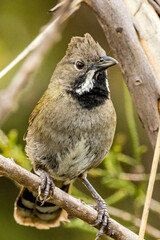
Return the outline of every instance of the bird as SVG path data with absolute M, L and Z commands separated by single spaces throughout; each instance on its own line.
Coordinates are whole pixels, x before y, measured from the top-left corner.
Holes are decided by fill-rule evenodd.
M 72 38 L 69 44 L 65 55 L 57 65 L 54 71 L 47 89 L 35 107 L 29 118 L 29 125 L 24 137 L 26 144 L 25 151 L 33 166 L 33 172 L 39 176 L 41 180 L 38 193 L 29 191 L 27 188 L 22 188 L 15 202 L 14 217 L 17 223 L 28 226 L 33 226 L 40 229 L 47 229 L 58 226 L 64 221 L 68 221 L 68 216 L 67 212 L 49 201 L 50 197 L 54 195 L 54 191 L 55 185 L 69 194 L 71 185 L 78 177 L 89 191 L 98 204 L 95 207 L 98 213 L 95 225 L 100 224 L 100 229 L 96 236 L 96 240 L 101 236 L 109 225 L 110 220 L 106 204 L 102 197 L 98 194 L 87 178 L 87 172 L 91 169 L 97 167 L 104 159 L 111 147 L 115 133 L 116 123 L 116 115 L 114 107 L 110 97 L 107 69 L 112 66 L 118 63 L 116 59 L 107 56 L 105 50 L 92 37 L 88 32 L 82 37 L 76 36 Z

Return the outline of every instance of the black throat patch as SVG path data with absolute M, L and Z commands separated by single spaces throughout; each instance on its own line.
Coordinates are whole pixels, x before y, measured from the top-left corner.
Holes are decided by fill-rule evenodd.
M 99 106 L 105 103 L 106 100 L 109 99 L 109 92 L 106 83 L 106 77 L 107 79 L 106 73 L 107 72 L 103 71 L 95 74 L 93 78 L 94 79 L 93 88 L 89 91 L 82 94 L 78 94 L 76 90 L 78 89 L 83 82 L 85 82 L 86 76 L 87 75 L 84 75 L 76 79 L 75 83 L 73 84 L 72 89 L 67 91 L 68 93 L 72 95 L 73 98 L 76 98 L 79 103 L 82 107 L 87 109 L 89 110 Z

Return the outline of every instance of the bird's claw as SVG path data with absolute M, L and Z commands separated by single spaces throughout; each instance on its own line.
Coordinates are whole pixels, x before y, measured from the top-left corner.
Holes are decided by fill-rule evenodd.
M 37 175 L 39 175 L 41 179 L 41 182 L 38 189 L 38 197 L 37 195 L 38 200 L 42 202 L 41 206 L 48 200 L 52 197 L 53 197 L 55 186 L 55 185 L 52 180 L 52 179 L 48 173 L 44 171 L 41 171 L 41 173 Z
M 96 239 L 94 240 L 98 240 L 101 235 L 105 232 L 106 232 L 107 229 L 109 229 L 110 218 L 107 210 L 107 206 L 105 202 L 103 201 L 99 201 L 97 205 L 95 207 L 94 205 L 94 210 L 95 208 L 98 212 L 98 215 L 96 220 L 94 224 L 91 226 L 96 226 L 100 224 L 100 229 L 98 233 L 96 235 Z

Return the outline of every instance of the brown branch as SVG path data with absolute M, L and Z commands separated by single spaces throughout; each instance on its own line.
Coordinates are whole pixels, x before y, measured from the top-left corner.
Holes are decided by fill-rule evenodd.
M 141 121 L 146 130 L 153 147 L 155 146 L 159 125 L 158 101 L 160 94 L 160 85 L 155 75 L 151 66 L 148 61 L 146 56 L 141 46 L 135 30 L 133 24 L 133 20 L 129 11 L 122 0 L 114 0 L 110 1 L 100 0 L 84 0 L 95 12 L 99 22 L 104 31 L 105 35 L 110 46 L 113 51 L 115 58 L 119 61 L 119 65 L 122 72 L 124 76 L 125 81 L 130 92 L 134 103 Z
M 152 67 L 155 73 L 158 80 L 160 81 L 160 70 L 159 66 L 160 56 L 160 51 L 156 50 L 160 48 L 160 31 L 159 18 L 157 14 L 154 9 L 149 2 L 149 0 L 142 1 L 140 0 L 124 0 L 124 2 L 127 7 L 131 13 L 131 14 L 139 27 L 143 36 L 144 37 L 140 39 L 140 43 L 148 59 L 148 60 Z M 156 3 L 154 0 L 152 2 Z
M 1 76 L 4 76 L 14 66 L 27 55 L 31 52 L 33 53 L 27 58 L 18 72 L 13 79 L 9 86 L 4 90 L 0 91 L 0 123 L 2 123 L 8 114 L 15 109 L 17 102 L 22 91 L 28 84 L 32 74 L 36 71 L 42 62 L 46 54 L 57 40 L 59 39 L 60 28 L 62 27 L 62 23 L 72 15 L 79 7 L 82 0 L 66 0 L 60 9 L 59 7 L 51 21 L 43 30 L 32 42 L 18 57 L 1 72 Z
M 141 219 L 137 218 L 136 216 L 129 213 L 123 210 L 118 209 L 114 207 L 109 206 L 108 209 L 111 215 L 118 218 L 128 222 L 130 222 L 136 226 L 137 227 L 139 227 L 141 222 Z M 160 230 L 159 230 L 155 228 L 149 224 L 147 224 L 146 231 L 147 234 L 156 238 L 157 239 L 159 239 L 160 237 Z
M 64 209 L 72 216 L 77 217 L 81 219 L 89 224 L 93 224 L 95 221 L 97 217 L 97 211 L 95 210 L 91 207 L 81 202 L 81 200 L 75 198 L 56 187 L 54 192 L 54 196 L 51 200 L 53 203 Z M 33 191 L 37 192 L 38 191 L 38 187 L 40 183 L 40 178 L 36 175 L 24 169 L 15 163 L 12 159 L 6 158 L 1 155 L 0 156 L 0 175 L 2 175 L 12 179 L 13 180 Z M 138 236 L 134 233 L 117 222 L 115 220 L 111 219 L 110 228 L 106 234 L 107 235 L 117 240 L 130 240 L 128 239 L 137 240 Z

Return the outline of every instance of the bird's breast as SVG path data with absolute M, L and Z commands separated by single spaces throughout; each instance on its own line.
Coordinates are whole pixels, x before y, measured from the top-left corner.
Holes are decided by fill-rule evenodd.
M 77 106 L 76 102 L 69 99 L 61 99 L 60 104 L 54 107 L 52 112 L 48 115 L 43 114 L 44 120 L 44 125 L 39 126 L 33 123 L 28 132 L 27 137 L 27 145 L 26 150 L 27 154 L 32 161 L 36 169 L 40 167 L 48 171 L 54 179 L 63 181 L 67 183 L 71 181 L 84 172 L 100 164 L 111 147 L 114 135 L 116 123 L 116 117 L 113 105 L 109 98 L 106 103 L 92 110 L 85 109 Z
M 75 113 L 75 109 L 70 109 L 72 112 L 72 118 L 70 116 L 69 125 L 67 121 L 64 132 L 63 130 L 60 137 L 60 132 L 58 132 L 54 139 L 57 139 L 53 141 L 59 141 L 58 142 L 59 146 L 59 150 L 56 156 L 56 162 L 58 162 L 58 169 L 53 169 L 49 166 L 49 170 L 54 179 L 60 180 L 68 182 L 67 183 L 81 174 L 86 171 L 100 164 L 103 160 L 110 148 L 113 140 L 115 130 L 116 122 L 116 117 L 114 109 L 111 100 L 108 100 L 108 103 L 101 108 L 99 112 L 93 111 L 92 114 L 90 110 L 88 113 L 85 109 L 80 110 Z M 66 112 L 66 118 L 68 116 Z M 58 144 L 55 142 L 55 146 Z M 64 122 L 62 125 L 65 126 Z

